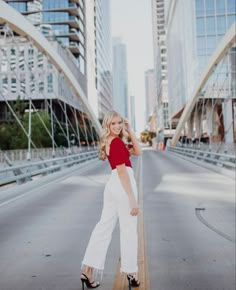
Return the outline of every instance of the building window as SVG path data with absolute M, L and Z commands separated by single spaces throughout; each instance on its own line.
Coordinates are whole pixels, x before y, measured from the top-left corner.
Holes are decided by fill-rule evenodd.
M 49 74 L 47 77 L 48 92 L 48 93 L 52 93 L 53 91 L 53 78 L 52 74 Z
M 205 23 L 204 18 L 197 18 L 197 33 L 198 35 L 202 35 L 205 34 Z
M 215 13 L 214 0 L 207 0 L 205 1 L 206 9 L 206 15 L 214 15 Z
M 226 20 L 225 16 L 218 16 L 217 19 L 217 30 L 218 34 L 225 34 L 226 30 Z
M 213 17 L 207 17 L 206 20 L 206 29 L 207 35 L 215 35 L 216 31 L 215 30 L 215 18 Z
M 216 0 L 216 14 L 224 14 L 225 12 L 225 1 L 223 0 Z
M 43 3 L 43 8 L 44 10 L 48 9 L 59 8 L 67 8 L 69 5 L 68 0 L 44 0 Z
M 236 9 L 236 4 L 235 0 L 227 0 L 227 12 L 230 13 L 234 13 L 235 15 Z
M 26 2 L 17 2 L 19 3 L 14 2 L 10 3 L 12 2 L 9 3 L 7 3 L 18 11 L 21 12 L 26 12 L 27 10 Z
M 44 12 L 43 15 L 43 22 L 47 22 L 49 23 L 56 22 L 65 21 L 69 20 L 69 13 L 67 12 Z
M 215 50 L 216 46 L 216 36 L 208 36 L 207 39 L 207 54 L 210 55 L 211 55 L 214 50 Z
M 204 1 L 202 0 L 196 0 L 195 4 L 196 2 L 196 15 L 199 16 L 204 16 Z
M 230 28 L 232 24 L 236 21 L 236 15 L 228 15 L 228 30 Z

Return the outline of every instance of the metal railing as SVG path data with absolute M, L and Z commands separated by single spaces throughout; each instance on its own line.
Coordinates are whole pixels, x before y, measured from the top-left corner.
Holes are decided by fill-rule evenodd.
M 222 154 L 209 151 L 204 151 L 188 148 L 167 146 L 167 150 L 175 153 L 179 154 L 196 159 L 197 160 L 206 162 L 217 166 L 227 168 L 225 169 L 235 170 L 236 168 L 236 155 Z
M 73 155 L 70 155 L 62 157 L 49 159 L 41 161 L 31 162 L 29 161 L 17 166 L 11 166 L 0 170 L 0 186 L 6 184 L 16 182 L 17 184 L 21 184 L 31 180 L 33 176 L 40 175 L 44 175 L 60 171 L 61 170 L 81 163 L 98 157 L 98 150 L 95 151 L 91 151 Z

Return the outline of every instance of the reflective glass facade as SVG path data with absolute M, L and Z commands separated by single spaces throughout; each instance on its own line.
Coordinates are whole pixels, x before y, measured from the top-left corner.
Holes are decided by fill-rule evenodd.
M 115 110 L 119 112 L 122 116 L 128 117 L 128 93 L 127 72 L 126 48 L 126 47 L 124 43 L 122 43 L 121 39 L 117 38 L 114 38 L 113 41 L 113 106 Z
M 95 61 L 96 65 L 96 86 L 98 94 L 98 106 L 99 119 L 102 120 L 106 111 L 111 110 L 112 106 L 112 61 L 111 57 L 112 55 L 111 36 L 110 13 L 110 0 L 95 0 L 95 25 L 96 29 L 95 44 L 95 51 L 96 57 Z
M 203 70 L 206 65 L 209 58 L 215 49 L 217 44 L 224 35 L 231 25 L 235 22 L 236 18 L 236 4 L 235 0 L 195 0 L 196 22 L 197 51 L 199 68 L 199 74 Z
M 84 0 L 77 1 L 63 0 L 43 0 L 42 2 L 43 16 L 42 23 L 46 24 L 51 26 L 51 34 L 56 36 L 59 42 L 60 42 L 69 48 L 69 49 L 75 57 L 78 65 L 82 74 L 86 75 L 86 71 L 85 62 L 86 55 L 84 43 L 85 35 L 85 16 L 84 18 L 85 9 Z
M 86 58 L 85 41 L 85 9 L 84 0 L 48 0 L 16 1 L 10 0 L 6 2 L 24 15 L 34 24 L 40 25 L 42 26 L 41 30 L 44 35 L 55 36 L 57 40 L 69 49 L 76 59 L 78 68 L 82 74 L 86 75 L 85 58 Z M 28 14 L 30 11 L 35 13 Z

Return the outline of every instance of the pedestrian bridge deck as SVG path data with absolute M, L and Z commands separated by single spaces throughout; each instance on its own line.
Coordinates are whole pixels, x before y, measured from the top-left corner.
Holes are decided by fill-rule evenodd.
M 139 218 L 139 267 L 142 290 L 183 290 L 202 289 L 213 290 L 220 289 L 235 290 L 235 180 L 219 174 L 187 161 L 172 153 L 160 152 L 145 148 L 141 157 L 132 157 L 138 185 L 141 212 Z M 103 190 L 109 175 L 110 169 L 107 162 L 94 161 L 79 168 L 72 168 L 17 186 L 9 186 L 0 190 L 0 289 L 7 290 L 80 290 L 80 264 L 91 232 L 101 214 Z M 120 290 L 127 289 L 127 280 L 118 273 L 119 261 L 119 231 L 117 225 L 109 248 L 101 288 L 103 290 Z

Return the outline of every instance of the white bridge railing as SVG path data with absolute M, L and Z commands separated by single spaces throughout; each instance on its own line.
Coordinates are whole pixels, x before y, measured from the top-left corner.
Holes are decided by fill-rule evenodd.
M 169 151 L 182 155 L 193 158 L 197 160 L 206 162 L 217 166 L 227 168 L 225 169 L 235 170 L 236 168 L 236 155 L 223 154 L 207 151 L 203 151 L 189 148 L 181 147 L 176 147 L 168 146 L 167 149 Z
M 21 184 L 31 180 L 33 176 L 40 175 L 44 175 L 59 171 L 65 168 L 67 168 L 98 157 L 98 150 L 88 151 L 83 153 L 56 158 L 49 159 L 40 161 L 26 161 L 22 164 L 15 166 L 11 166 L 0 169 L 0 186 L 6 184 L 16 182 L 17 184 Z

